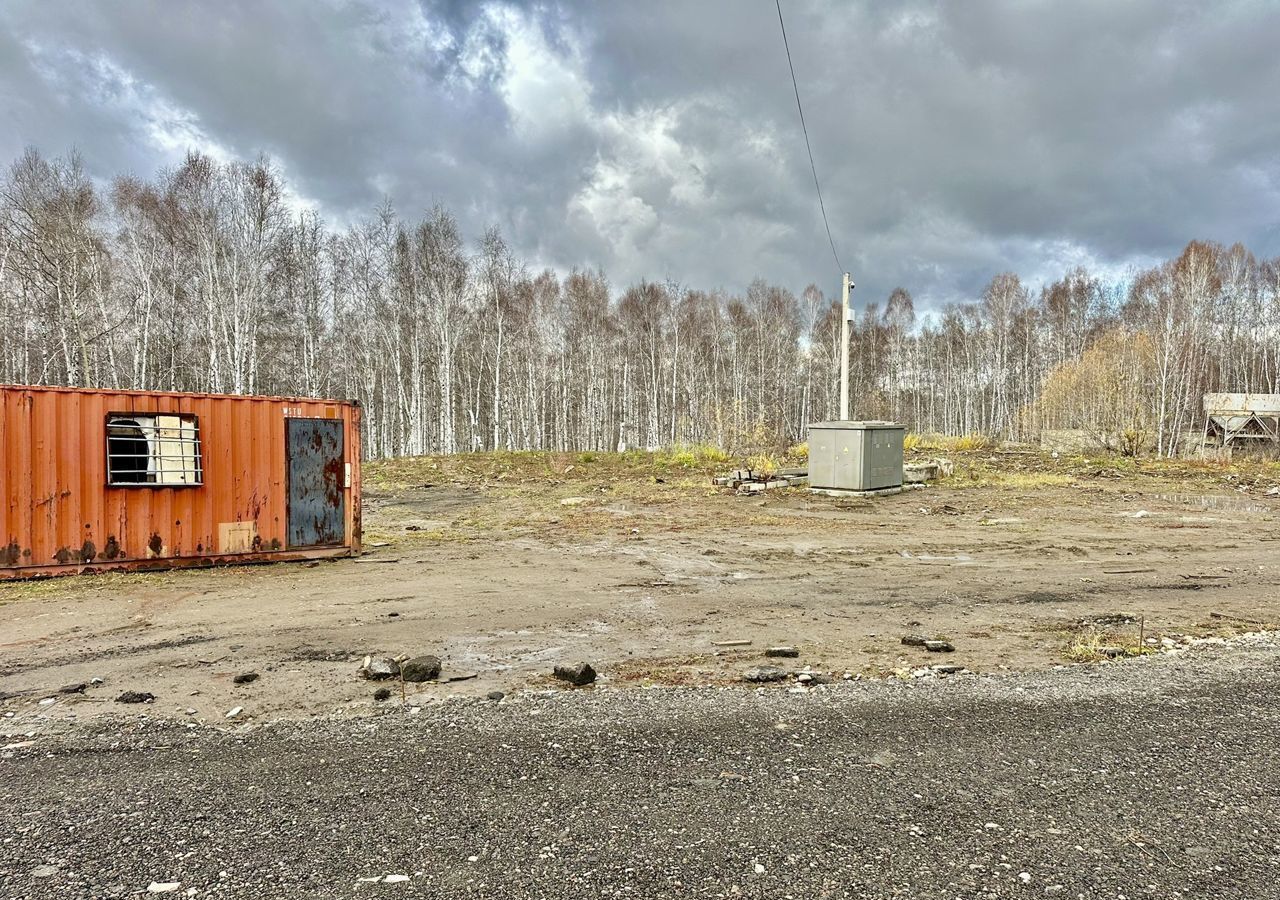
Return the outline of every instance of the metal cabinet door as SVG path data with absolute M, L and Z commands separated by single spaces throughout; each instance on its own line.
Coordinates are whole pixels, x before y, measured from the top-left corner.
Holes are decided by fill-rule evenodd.
M 345 539 L 345 504 L 344 425 L 342 420 L 326 419 L 288 418 L 286 422 L 286 451 L 288 474 L 288 547 L 295 548 L 344 544 Z

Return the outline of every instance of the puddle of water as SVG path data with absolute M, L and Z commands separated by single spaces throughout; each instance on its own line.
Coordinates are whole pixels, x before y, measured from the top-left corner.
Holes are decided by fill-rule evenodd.
M 1235 497 L 1207 495 L 1173 494 L 1155 494 L 1156 499 L 1168 502 L 1185 504 L 1207 509 L 1261 513 L 1271 512 L 1269 507 Z

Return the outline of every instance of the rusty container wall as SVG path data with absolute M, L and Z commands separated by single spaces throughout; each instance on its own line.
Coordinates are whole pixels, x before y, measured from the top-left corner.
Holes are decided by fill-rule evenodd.
M 360 407 L 347 401 L 154 392 L 122 392 L 46 387 L 0 386 L 0 579 L 74 573 L 114 568 L 153 568 L 352 555 L 360 550 Z M 290 547 L 287 538 L 289 484 L 286 451 L 287 421 L 296 418 L 341 421 L 341 470 L 332 500 L 343 504 L 344 531 L 341 542 L 314 547 Z M 108 486 L 106 424 L 111 414 L 166 415 L 195 416 L 202 473 L 201 484 Z

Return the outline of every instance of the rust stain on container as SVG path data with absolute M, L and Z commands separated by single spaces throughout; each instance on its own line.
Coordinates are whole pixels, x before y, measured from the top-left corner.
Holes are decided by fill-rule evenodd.
M 350 401 L 159 392 L 121 391 L 0 385 L 0 580 L 126 568 L 143 569 L 355 555 L 360 551 L 360 407 Z M 332 430 L 319 445 L 290 451 L 287 434 L 295 420 L 315 420 Z M 242 523 L 245 540 L 227 541 L 220 531 L 229 523 Z M 328 531 L 312 541 L 317 508 L 323 512 Z

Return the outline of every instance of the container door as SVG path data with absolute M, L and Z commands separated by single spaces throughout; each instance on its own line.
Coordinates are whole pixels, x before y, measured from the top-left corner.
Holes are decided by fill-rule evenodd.
M 288 473 L 288 547 L 296 548 L 345 544 L 345 507 L 344 424 L 342 420 L 326 419 L 287 418 L 286 423 L 286 450 Z

